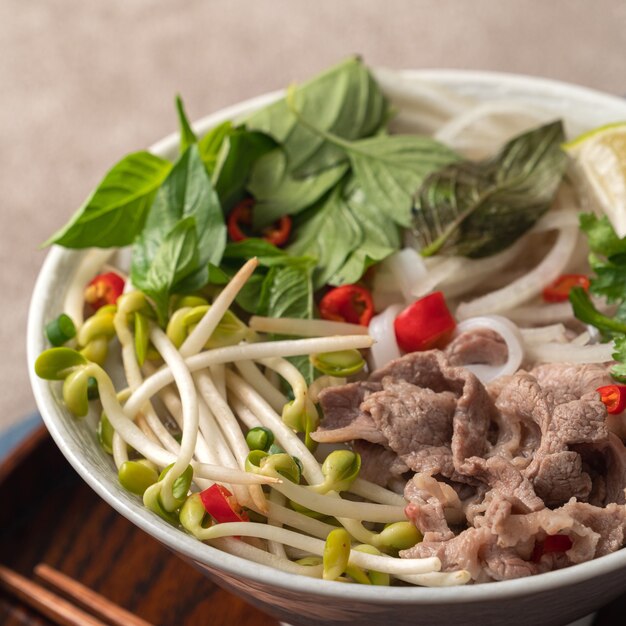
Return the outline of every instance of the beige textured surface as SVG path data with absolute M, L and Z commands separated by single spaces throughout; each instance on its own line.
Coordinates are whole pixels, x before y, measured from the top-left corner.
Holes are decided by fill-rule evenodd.
M 1 358 L 0 428 L 15 421 L 34 408 L 25 363 L 24 334 L 30 290 L 45 254 L 37 245 L 65 222 L 110 165 L 125 153 L 146 146 L 175 128 L 172 101 L 176 91 L 184 95 L 190 115 L 197 118 L 222 106 L 309 76 L 351 53 L 360 52 L 369 63 L 400 68 L 449 67 L 497 70 L 548 76 L 626 95 L 626 3 L 620 0 L 236 0 L 223 1 L 109 0 L 100 2 L 80 0 L 0 0 L 0 216 L 0 290 L 4 304 L 0 328 Z

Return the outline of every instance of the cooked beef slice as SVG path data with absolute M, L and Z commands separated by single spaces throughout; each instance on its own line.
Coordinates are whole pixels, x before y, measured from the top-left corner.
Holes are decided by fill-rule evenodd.
M 541 387 L 552 392 L 555 402 L 562 403 L 577 399 L 590 392 L 594 392 L 598 387 L 614 383 L 608 372 L 607 368 L 599 364 L 585 364 L 551 363 L 534 367 L 529 373 L 534 376 Z
M 444 351 L 450 365 L 455 366 L 461 366 L 471 364 L 481 364 L 500 365 L 506 362 L 508 354 L 507 345 L 499 334 L 487 328 L 459 333 L 446 347 Z
M 405 490 L 405 497 L 409 502 L 405 511 L 407 516 L 421 531 L 424 535 L 424 539 L 428 541 L 451 539 L 454 535 L 448 524 L 459 524 L 465 521 L 461 500 L 455 490 L 448 484 L 438 481 L 428 473 L 420 473 L 414 475 L 412 479 L 408 481 Z
M 382 486 L 388 485 L 404 474 L 409 471 L 409 467 L 391 450 L 381 445 L 375 444 L 362 440 L 355 440 L 353 444 L 353 449 L 361 456 L 361 465 L 359 477 Z
M 475 483 L 470 476 L 463 476 L 458 467 L 467 457 L 486 454 L 489 444 L 487 437 L 491 422 L 495 415 L 495 408 L 485 389 L 474 375 L 463 368 L 449 366 L 442 352 L 435 350 L 413 353 L 391 362 L 385 367 L 374 372 L 367 380 L 340 387 L 328 388 L 321 392 L 319 397 L 324 417 L 313 438 L 319 441 L 346 441 L 360 439 L 380 444 L 391 450 L 414 471 L 436 471 L 456 481 Z
M 311 435 L 313 439 L 319 442 L 337 443 L 360 439 L 374 443 L 387 443 L 384 436 L 369 415 L 360 410 L 361 402 L 371 393 L 381 388 L 380 384 L 365 381 L 321 390 L 319 398 L 323 411 L 323 420 L 319 429 Z
M 544 457 L 540 460 L 536 476 L 533 482 L 536 493 L 544 502 L 546 506 L 551 507 L 557 506 L 567 501 L 572 496 L 581 499 L 587 499 L 592 489 L 592 481 L 590 475 L 582 470 L 582 458 L 578 453 L 571 451 L 561 451 Z
M 388 446 L 401 457 L 413 451 L 419 450 L 424 446 L 443 446 L 452 439 L 452 423 L 457 401 L 453 393 L 449 391 L 438 393 L 426 388 L 421 388 L 402 380 L 396 382 L 391 376 L 382 379 L 382 390 L 371 394 L 361 403 L 360 408 L 364 413 L 370 415 L 374 423 L 384 436 Z
M 543 501 L 536 494 L 530 481 L 514 466 L 507 460 L 501 457 L 495 456 L 488 459 L 477 457 L 469 458 L 463 465 L 463 473 L 479 479 L 488 485 L 491 490 L 505 495 L 509 498 L 519 511 L 525 512 L 539 510 L 545 506 Z
M 475 581 L 501 580 L 520 577 L 556 569 L 595 558 L 618 549 L 623 545 L 626 531 L 626 505 L 611 504 L 604 508 L 573 501 L 556 510 L 545 509 L 523 514 L 515 513 L 514 505 L 509 499 L 493 490 L 485 498 L 487 502 L 484 514 L 474 519 L 474 525 L 452 538 L 426 541 L 400 553 L 405 558 L 436 556 L 442 560 L 442 571 L 453 571 L 460 568 L 468 569 Z M 541 553 L 541 546 L 547 535 L 566 534 L 572 542 L 571 548 L 563 553 Z
M 437 350 L 409 354 L 372 373 L 367 380 L 325 390 L 319 395 L 324 416 L 317 440 L 354 441 L 355 450 L 363 452 L 367 477 L 382 485 L 409 469 L 416 473 L 406 486 L 407 516 L 424 534 L 424 541 L 401 554 L 406 557 L 439 556 L 445 570 L 468 569 L 475 581 L 502 580 L 556 569 L 599 556 L 623 546 L 626 529 L 626 447 L 607 427 L 607 412 L 595 389 L 609 380 L 603 367 L 594 365 L 549 364 L 498 379 L 485 388 L 467 369 L 450 364 L 447 354 Z M 568 534 L 573 546 L 565 552 L 537 553 L 547 535 Z M 465 338 L 450 349 L 450 354 L 478 355 L 483 348 L 476 347 L 486 338 Z M 467 527 L 459 532 L 459 519 Z
M 626 501 L 624 489 L 626 482 L 626 448 L 620 438 L 609 432 L 608 438 L 604 441 L 594 443 L 571 446 L 574 450 L 580 454 L 584 470 L 590 475 L 592 482 L 592 490 L 588 498 L 589 503 L 599 506 L 614 502 L 623 505 Z

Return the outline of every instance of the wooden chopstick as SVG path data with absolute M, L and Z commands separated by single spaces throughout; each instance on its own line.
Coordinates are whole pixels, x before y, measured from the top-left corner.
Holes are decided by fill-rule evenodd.
M 35 574 L 55 588 L 63 592 L 85 608 L 96 615 L 105 619 L 115 626 L 153 626 L 150 623 L 124 609 L 77 581 L 44 563 L 39 563 L 34 570 Z
M 36 583 L 5 567 L 0 565 L 0 586 L 12 593 L 21 600 L 61 626 L 107 626 L 105 623 L 83 611 L 47 589 Z

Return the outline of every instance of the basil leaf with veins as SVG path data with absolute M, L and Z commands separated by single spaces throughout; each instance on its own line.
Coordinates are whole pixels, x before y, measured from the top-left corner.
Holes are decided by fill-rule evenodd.
M 295 89 L 289 89 L 286 103 L 302 125 L 345 153 L 349 159 L 353 172 L 369 202 L 375 206 L 389 219 L 401 226 L 409 226 L 411 222 L 411 209 L 415 192 L 429 175 L 442 167 L 460 158 L 449 148 L 429 137 L 414 135 L 390 135 L 382 134 L 372 137 L 350 141 L 324 129 L 306 116 L 306 111 L 300 109 Z
M 344 163 L 328 168 L 304 178 L 296 178 L 290 175 L 286 153 L 281 149 L 276 149 L 262 156 L 255 164 L 247 188 L 255 199 L 255 206 L 253 214 L 254 227 L 258 229 L 268 225 L 285 215 L 294 215 L 311 206 L 340 181 L 348 169 L 348 164 Z
M 294 229 L 296 234 L 293 243 L 287 248 L 290 255 L 315 258 L 317 262 L 313 281 L 315 290 L 322 287 L 344 264 L 349 254 L 359 246 L 363 240 L 363 232 L 355 216 L 349 208 L 343 197 L 343 186 L 338 186 L 320 204 L 311 210 L 311 216 Z
M 294 98 L 303 116 L 317 127 L 346 139 L 357 139 L 374 135 L 387 121 L 389 113 L 387 101 L 373 77 L 358 57 L 351 57 L 294 89 Z M 287 104 L 286 97 L 250 114 L 244 123 L 249 130 L 258 130 L 270 135 L 285 148 L 289 164 L 289 170 L 297 179 L 346 161 L 346 152 L 302 124 Z
M 479 162 L 466 161 L 449 165 L 426 179 L 416 195 L 413 220 L 413 233 L 422 247 L 422 256 L 428 256 L 438 253 L 454 254 L 476 258 L 494 254 L 509 246 L 529 229 L 550 207 L 567 165 L 567 157 L 560 147 L 565 138 L 561 121 L 556 121 L 524 133 L 509 141 L 495 158 Z
M 209 263 L 219 266 L 226 243 L 226 228 L 219 200 L 214 190 L 199 153 L 197 144 L 192 144 L 182 154 L 159 190 L 141 233 L 134 243 L 132 251 L 131 280 L 141 289 L 147 283 L 152 292 L 156 282 L 166 287 L 167 295 L 192 291 L 200 288 L 208 281 Z M 162 269 L 154 275 L 153 265 L 160 259 L 165 258 L 162 246 L 166 240 L 171 239 L 176 228 L 182 229 L 181 222 L 185 222 L 184 230 L 176 231 L 176 237 L 181 240 L 184 233 L 187 244 L 191 240 L 188 231 L 190 222 L 184 220 L 192 216 L 197 252 L 191 261 L 187 255 L 178 257 L 166 250 L 168 258 L 177 259 L 177 265 L 168 270 L 175 280 L 171 283 L 165 280 L 156 281 L 149 277 L 165 275 Z M 167 312 L 163 304 L 166 294 L 159 299 L 161 321 L 166 318 Z
M 175 288 L 183 281 L 198 270 L 198 254 L 196 226 L 196 220 L 192 215 L 180 220 L 163 238 L 155 250 L 146 274 L 134 274 L 133 279 L 135 286 L 143 291 L 154 301 L 160 323 L 164 324 L 168 317 L 169 297 Z
M 145 151 L 128 154 L 112 168 L 82 206 L 65 226 L 51 237 L 44 245 L 57 244 L 68 248 L 107 247 L 121 247 L 131 244 L 137 235 L 141 232 L 157 191 L 172 169 L 172 163 Z

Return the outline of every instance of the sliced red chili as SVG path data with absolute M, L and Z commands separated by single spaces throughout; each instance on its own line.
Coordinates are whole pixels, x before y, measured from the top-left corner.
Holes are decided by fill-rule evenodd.
M 217 523 L 222 523 L 244 521 L 250 521 L 247 515 L 242 509 L 236 499 L 230 491 L 221 485 L 215 484 L 200 493 L 200 497 L 205 509 Z
M 345 285 L 332 289 L 323 296 L 319 304 L 320 315 L 323 319 L 335 321 L 345 322 L 367 326 L 373 317 L 374 311 L 373 299 L 370 292 L 366 288 L 356 284 Z
M 555 553 L 563 553 L 571 549 L 573 543 L 571 539 L 568 535 L 560 534 L 549 535 L 542 541 L 536 542 L 531 557 L 531 562 L 539 562 L 541 558 L 544 554 Z
M 236 205 L 229 214 L 227 222 L 228 233 L 231 240 L 236 242 L 245 240 L 253 235 L 248 234 L 252 225 L 252 215 L 255 202 L 253 198 L 246 198 Z M 261 230 L 261 234 L 263 239 L 272 244 L 279 247 L 287 243 L 292 227 L 292 220 L 290 216 L 285 215 L 276 220 L 272 225 L 268 226 Z
M 448 343 L 456 327 L 456 322 L 449 310 L 442 292 L 436 291 L 418 300 L 406 308 L 395 318 L 394 325 L 396 339 L 400 348 L 406 352 L 411 352 L 443 347 Z
M 550 285 L 544 288 L 542 293 L 544 301 L 551 302 L 563 302 L 568 300 L 570 291 L 574 287 L 581 287 L 586 291 L 588 291 L 590 284 L 589 278 L 582 274 L 564 274 L 559 277 Z
M 626 407 L 626 385 L 616 384 L 601 386 L 596 390 L 600 395 L 601 400 L 605 405 L 609 414 L 617 414 L 623 412 Z
M 84 296 L 85 302 L 91 306 L 95 311 L 103 306 L 115 304 L 117 300 L 123 293 L 125 282 L 123 278 L 114 272 L 107 272 L 96 276 L 90 281 L 85 289 Z

